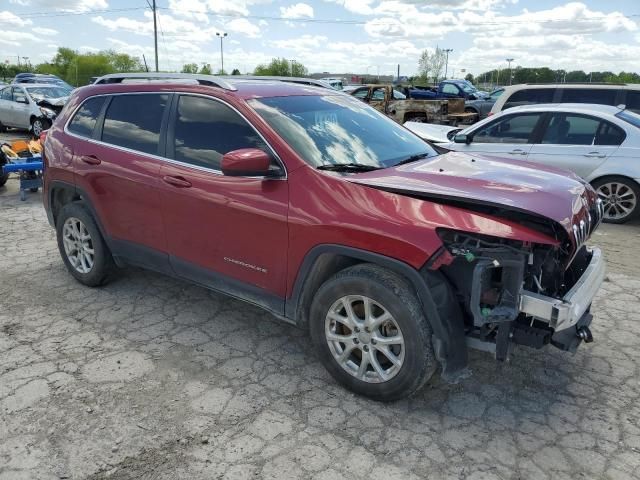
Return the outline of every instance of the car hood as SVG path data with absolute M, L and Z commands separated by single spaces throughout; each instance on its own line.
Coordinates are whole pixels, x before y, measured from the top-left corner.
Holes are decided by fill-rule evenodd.
M 462 130 L 461 128 L 444 125 L 438 125 L 419 122 L 405 122 L 404 126 L 423 139 L 436 143 L 447 143 L 451 142 L 447 135 L 450 132 L 455 131 L 457 132 Z
M 42 105 L 47 104 L 53 106 L 60 107 L 64 106 L 67 101 L 69 97 L 67 96 L 55 98 L 44 97 L 39 95 L 32 94 L 33 99 L 35 100 L 37 104 Z
M 583 243 L 600 221 L 602 214 L 596 206 L 596 194 L 590 186 L 572 173 L 525 162 L 503 159 L 482 155 L 474 155 L 458 152 L 451 152 L 439 156 L 395 167 L 354 175 L 350 181 L 382 190 L 424 198 L 443 203 L 451 203 L 464 207 L 481 206 L 493 214 L 500 216 L 505 212 L 516 212 L 525 216 L 549 219 L 562 226 L 571 241 L 576 247 Z M 577 239 L 574 230 L 574 225 L 580 226 L 581 219 L 586 224 L 580 228 L 586 229 L 585 233 L 580 232 Z

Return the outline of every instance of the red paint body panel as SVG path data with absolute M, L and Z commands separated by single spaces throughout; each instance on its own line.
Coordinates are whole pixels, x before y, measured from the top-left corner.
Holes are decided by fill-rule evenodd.
M 509 220 L 415 197 L 415 194 L 428 194 L 501 204 L 555 220 L 567 227 L 576 216 L 584 215 L 583 194 L 591 198 L 592 192 L 576 179 L 548 172 L 542 176 L 538 165 L 535 170 L 507 161 L 451 154 L 399 167 L 360 174 L 346 175 L 317 170 L 307 165 L 246 103 L 247 99 L 265 96 L 308 95 L 334 95 L 325 89 L 279 82 L 239 81 L 237 91 L 180 83 L 118 84 L 84 87 L 77 90 L 51 130 L 46 143 L 47 167 L 44 184 L 57 179 L 75 183 L 87 193 L 108 235 L 168 253 L 193 265 L 231 277 L 281 297 L 290 296 L 304 258 L 311 249 L 322 244 L 338 244 L 388 256 L 416 268 L 421 268 L 442 244 L 435 230 L 441 227 L 536 243 L 557 244 L 555 239 Z M 68 135 L 61 129 L 77 105 L 89 95 L 144 91 L 201 94 L 223 100 L 238 110 L 266 139 L 286 168 L 287 178 L 271 179 L 232 177 L 148 155 L 139 154 Z M 83 162 L 82 155 L 93 155 L 101 161 L 98 165 Z M 170 184 L 165 177 L 179 179 Z

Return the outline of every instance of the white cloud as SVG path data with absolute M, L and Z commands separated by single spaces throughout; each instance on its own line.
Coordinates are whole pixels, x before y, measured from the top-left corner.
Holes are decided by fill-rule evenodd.
M 11 12 L 7 11 L 0 11 L 0 25 L 5 25 L 13 27 L 31 25 L 32 21 L 28 19 L 25 20 L 16 15 Z
M 280 7 L 281 17 L 289 19 L 314 18 L 314 12 L 313 8 L 309 5 L 304 3 L 298 3 L 292 5 L 288 7 Z
M 23 6 L 30 6 L 38 8 L 44 8 L 49 10 L 53 9 L 54 10 L 78 12 L 85 12 L 93 10 L 105 9 L 109 6 L 106 0 L 11 0 L 11 3 L 17 4 Z
M 43 35 L 48 36 L 57 35 L 59 32 L 57 30 L 49 28 L 41 27 L 34 27 L 30 29 L 39 35 Z
M 260 36 L 260 28 L 246 19 L 242 18 L 234 19 L 230 21 L 225 24 L 225 29 L 230 32 L 240 33 L 250 38 L 256 38 Z

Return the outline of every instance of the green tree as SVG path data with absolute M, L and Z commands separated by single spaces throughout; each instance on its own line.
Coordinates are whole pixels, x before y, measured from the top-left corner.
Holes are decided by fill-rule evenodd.
M 465 76 L 465 80 L 469 81 L 470 83 L 474 84 L 475 80 L 473 74 L 469 73 Z
M 241 72 L 238 70 L 240 69 L 234 68 L 232 71 L 231 75 L 241 75 Z
M 254 71 L 254 75 L 261 76 L 287 76 L 304 77 L 309 73 L 302 63 L 293 60 L 289 61 L 285 58 L 273 58 L 268 65 L 261 64 L 256 67 Z
M 190 63 L 188 64 L 184 64 L 182 68 L 181 73 L 191 73 L 193 74 L 198 73 L 198 65 L 195 63 Z
M 205 65 L 204 63 L 199 72 L 201 74 L 211 75 L 212 73 L 211 65 L 207 63 Z
M 446 59 L 446 53 L 437 46 L 436 49 L 432 52 L 426 48 L 421 55 L 418 64 L 418 70 L 421 77 L 425 83 L 429 83 L 430 79 L 436 84 L 442 74 L 445 67 Z

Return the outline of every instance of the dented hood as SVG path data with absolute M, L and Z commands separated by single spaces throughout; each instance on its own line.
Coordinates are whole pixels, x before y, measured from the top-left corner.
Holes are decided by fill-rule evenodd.
M 446 202 L 451 201 L 497 207 L 501 210 L 514 210 L 550 219 L 560 224 L 569 232 L 574 224 L 589 215 L 589 209 L 595 201 L 595 192 L 580 179 L 572 173 L 536 164 L 458 152 L 451 152 L 446 154 L 396 167 L 372 171 L 352 176 L 350 181 L 378 189 Z

